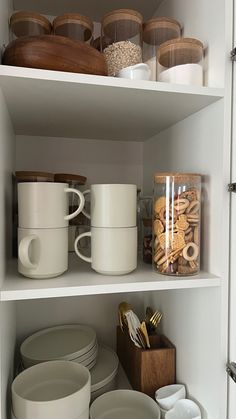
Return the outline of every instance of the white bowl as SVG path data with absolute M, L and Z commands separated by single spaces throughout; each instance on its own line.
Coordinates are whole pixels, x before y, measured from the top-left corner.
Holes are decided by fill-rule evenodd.
M 132 66 L 127 67 L 122 69 L 118 72 L 117 77 L 122 78 L 132 79 L 135 80 L 150 80 L 151 73 L 150 69 L 148 65 L 144 63 L 140 63 Z
M 90 419 L 156 419 L 160 419 L 160 409 L 155 401 L 145 394 L 137 391 L 129 390 L 115 390 L 102 395 L 95 400 L 92 404 L 90 408 Z
M 21 356 L 25 367 L 27 368 L 38 363 L 53 360 L 72 360 L 86 354 L 89 351 L 93 348 L 96 343 L 96 334 L 94 330 L 88 326 L 75 324 L 73 325 L 66 325 L 53 327 L 41 330 L 33 334 L 23 341 L 20 348 Z
M 12 406 L 14 414 L 17 419 L 30 419 L 34 418 L 41 419 L 66 419 L 74 419 L 80 417 L 89 407 L 91 388 L 91 380 L 89 371 L 86 367 L 71 361 L 48 361 L 50 362 L 41 363 L 25 370 L 16 377 L 12 384 Z
M 178 400 L 175 404 L 173 408 L 166 413 L 165 419 L 201 419 L 201 413 L 199 408 L 197 404 L 191 400 L 185 399 L 181 400 Z
M 159 388 L 155 393 L 155 398 L 160 407 L 165 410 L 170 410 L 179 399 L 184 399 L 186 396 L 186 389 L 184 385 L 182 384 L 172 384 L 174 385 L 169 385 Z

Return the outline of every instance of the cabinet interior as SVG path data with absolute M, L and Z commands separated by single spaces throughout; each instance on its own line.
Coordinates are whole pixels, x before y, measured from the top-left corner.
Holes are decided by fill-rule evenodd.
M 32 137 L 30 132 L 15 132 L 12 122 L 11 106 L 0 89 L 0 163 L 1 169 L 0 192 L 0 230 L 6 239 L 0 245 L 0 283 L 3 284 L 8 263 L 11 258 L 11 175 L 14 170 L 37 170 L 57 172 L 78 172 L 88 177 L 88 183 L 136 183 L 144 194 L 151 194 L 154 171 L 189 171 L 203 174 L 202 241 L 201 245 L 202 269 L 221 278 L 221 285 L 213 287 L 128 293 L 124 288 L 124 293 L 15 301 L 0 301 L 1 379 L 1 419 L 9 419 L 10 397 L 10 385 L 17 360 L 18 347 L 23 338 L 34 331 L 52 325 L 78 322 L 94 326 L 101 342 L 115 347 L 115 327 L 117 323 L 117 306 L 121 300 L 128 300 L 141 316 L 146 305 L 151 305 L 164 313 L 161 329 L 177 347 L 177 380 L 186 384 L 190 397 L 195 398 L 202 407 L 203 419 L 225 419 L 227 406 L 227 381 L 225 371 L 225 364 L 227 357 L 227 309 L 229 234 L 229 199 L 226 186 L 230 171 L 230 63 L 224 64 L 223 58 L 231 43 L 231 25 L 225 26 L 225 20 L 230 13 L 231 6 L 220 0 L 197 1 L 173 0 L 141 2 L 116 0 L 112 7 L 133 7 L 142 10 L 146 16 L 165 15 L 181 20 L 185 28 L 184 35 L 201 39 L 206 46 L 205 82 L 210 87 L 225 88 L 225 97 L 144 141 L 124 141 L 122 137 L 116 141 L 102 140 L 98 132 L 98 138 L 69 138 L 53 136 L 49 137 L 42 136 L 44 123 L 42 119 L 42 131 Z M 52 15 L 77 8 L 76 2 L 60 0 L 55 7 L 52 1 L 15 0 L 14 5 L 2 0 L 0 7 L 1 24 L 0 29 L 1 46 L 8 43 L 8 18 L 12 10 L 29 9 Z M 84 3 L 81 13 L 91 13 L 96 21 L 107 7 L 107 1 L 97 2 L 91 0 Z M 88 109 L 86 122 L 91 125 L 92 115 Z M 159 101 L 156 105 L 157 115 L 162 105 Z M 107 123 L 105 115 L 101 124 Z

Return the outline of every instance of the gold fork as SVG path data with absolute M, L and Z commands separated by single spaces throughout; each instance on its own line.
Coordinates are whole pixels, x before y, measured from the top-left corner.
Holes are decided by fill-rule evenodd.
M 157 327 L 161 320 L 163 316 L 161 312 L 155 311 L 154 313 L 149 320 L 149 324 L 150 323 L 152 327 L 157 328 Z

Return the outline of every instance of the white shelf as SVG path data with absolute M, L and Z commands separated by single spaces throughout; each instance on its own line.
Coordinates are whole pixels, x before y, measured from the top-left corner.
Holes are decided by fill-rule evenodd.
M 221 286 L 221 278 L 202 271 L 199 275 L 179 278 L 171 276 L 165 276 L 153 272 L 151 266 L 140 262 L 137 270 L 128 275 L 120 276 L 101 275 L 92 270 L 89 264 L 80 261 L 77 256 L 73 255 L 69 257 L 69 270 L 61 276 L 53 279 L 33 280 L 23 277 L 17 273 L 17 269 L 16 262 L 13 263 L 0 292 L 0 301 L 23 300 L 45 298 L 63 297 L 120 293 L 129 292 L 163 290 L 210 287 Z
M 5 96 L 16 134 L 72 138 L 142 141 L 150 138 L 159 132 L 220 99 L 224 96 L 224 89 L 179 85 L 147 81 L 139 81 L 52 71 L 14 67 L 0 65 L 0 86 Z

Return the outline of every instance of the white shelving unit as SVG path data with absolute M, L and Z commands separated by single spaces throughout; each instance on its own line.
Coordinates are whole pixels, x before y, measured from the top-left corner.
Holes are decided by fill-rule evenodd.
M 89 265 L 84 262 L 78 260 L 77 256 L 71 256 L 70 260 L 68 272 L 56 279 L 40 280 L 31 281 L 28 279 L 16 274 L 17 268 L 16 264 L 14 263 L 11 270 L 7 276 L 0 293 L 0 301 L 9 301 L 60 297 L 65 297 L 89 295 L 110 294 L 126 292 L 139 292 L 165 290 L 188 289 L 210 287 L 219 287 L 221 284 L 221 278 L 205 272 L 200 272 L 200 275 L 185 277 L 163 276 L 152 271 L 150 266 L 143 263 L 139 263 L 138 269 L 134 272 L 128 275 L 118 276 L 109 276 L 99 275 L 91 269 Z
M 137 8 L 147 18 L 155 15 L 175 17 L 184 25 L 184 35 L 201 39 L 206 46 L 205 69 L 206 88 L 141 81 L 137 82 L 112 78 L 5 66 L 0 65 L 0 335 L 0 366 L 1 384 L 0 419 L 10 419 L 10 386 L 20 341 L 35 330 L 52 325 L 71 323 L 86 323 L 95 327 L 100 341 L 115 347 L 115 328 L 117 321 L 117 306 L 122 299 L 129 301 L 141 317 L 147 304 L 164 312 L 162 330 L 177 347 L 177 380 L 186 384 L 189 396 L 197 400 L 201 407 L 203 419 L 235 419 L 227 416 L 227 378 L 225 367 L 228 355 L 228 310 L 230 225 L 229 221 L 230 201 L 226 186 L 230 181 L 231 147 L 231 110 L 232 68 L 229 56 L 232 45 L 232 0 L 150 0 L 146 2 L 139 0 L 114 0 L 112 8 L 126 7 Z M 136 272 L 122 277 L 103 276 L 92 271 L 89 265 L 82 263 L 75 257 L 71 258 L 68 272 L 58 278 L 39 281 L 21 277 L 17 272 L 17 265 L 11 256 L 11 180 L 14 170 L 39 170 L 57 172 L 81 173 L 88 177 L 88 184 L 109 182 L 136 183 L 144 194 L 152 194 L 153 172 L 158 171 L 189 171 L 203 173 L 203 186 L 201 271 L 198 276 L 177 278 L 159 275 L 153 272 L 150 266 L 140 263 Z M 40 0 L 36 2 L 28 0 L 2 0 L 0 4 L 0 46 L 9 43 L 8 19 L 13 10 L 28 9 L 54 16 L 69 10 L 87 14 L 98 21 L 103 13 L 111 8 L 108 0 L 83 0 L 80 5 L 74 0 Z M 121 373 L 121 387 L 127 386 L 126 377 Z
M 14 129 L 16 134 L 29 135 L 58 136 L 62 137 L 102 139 L 113 140 L 141 141 L 149 139 L 161 131 L 218 100 L 224 96 L 224 89 L 170 85 L 166 83 L 135 81 L 106 77 L 67 73 L 5 66 L 0 66 L 0 84 L 8 105 Z M 93 124 L 88 124 L 88 114 L 92 115 Z

